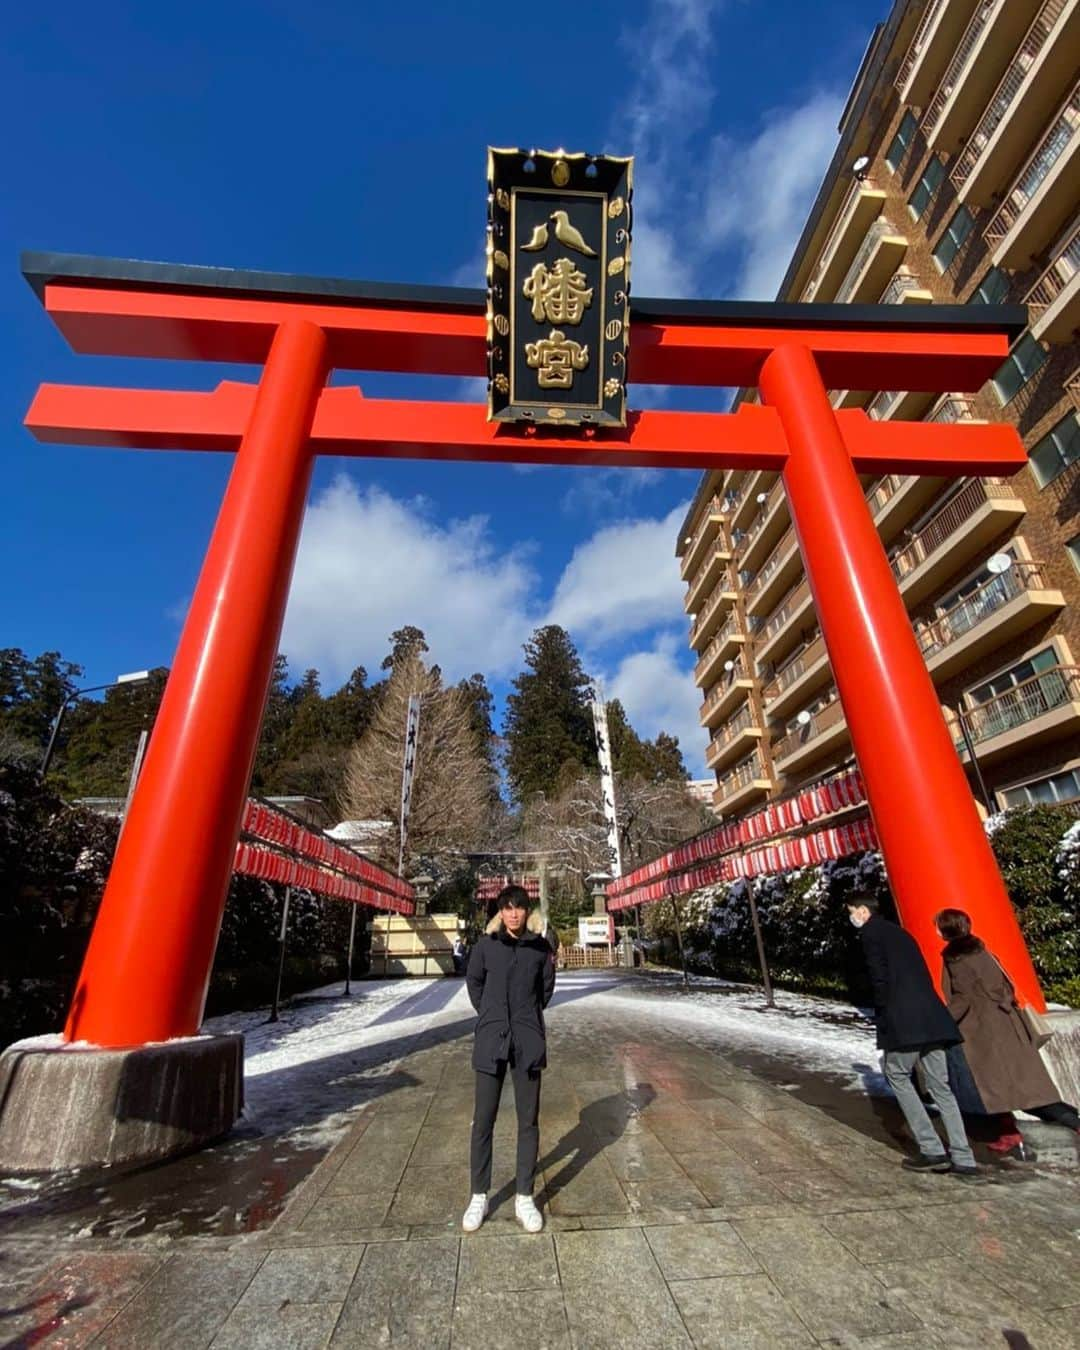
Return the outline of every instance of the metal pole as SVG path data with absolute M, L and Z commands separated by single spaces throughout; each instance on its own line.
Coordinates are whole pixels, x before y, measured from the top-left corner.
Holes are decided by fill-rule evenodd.
M 272 1022 L 279 1020 L 279 1007 L 284 965 L 286 952 L 286 942 L 288 918 L 291 896 L 291 886 L 286 886 L 282 910 L 281 928 L 279 934 L 279 959 L 275 991 L 271 1011 L 267 1021 Z
M 677 903 L 674 894 L 670 898 L 674 920 L 683 978 L 684 987 L 688 992 L 690 987 L 683 943 Z
M 136 751 L 129 779 L 129 784 L 121 819 L 121 830 L 126 820 L 141 768 L 149 736 L 148 730 L 144 727 L 140 733 Z
M 961 709 L 957 708 L 953 710 L 958 722 L 961 734 L 977 783 L 979 792 L 989 814 L 995 815 L 998 809 L 997 805 L 985 782 L 976 754 L 975 745 L 971 737 L 967 722 Z
M 752 883 L 748 882 L 747 889 L 750 910 L 763 980 L 767 1007 L 775 1007 L 773 992 L 756 902 L 754 895 Z
M 39 779 L 44 780 L 50 763 L 63 717 L 72 695 L 68 695 L 62 701 L 53 721 L 48 742 L 39 770 Z
M 350 995 L 356 921 L 358 905 L 354 904 L 351 912 L 348 944 L 346 978 L 344 992 L 346 996 Z

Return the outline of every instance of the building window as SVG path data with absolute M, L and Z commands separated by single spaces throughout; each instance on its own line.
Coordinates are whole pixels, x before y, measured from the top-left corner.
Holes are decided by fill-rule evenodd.
M 1052 646 L 1048 646 L 1001 672 L 967 692 L 966 699 L 969 707 L 978 707 L 1007 694 L 1018 686 L 1042 674 L 1056 670 L 1059 664 L 1058 654 Z
M 1066 548 L 1072 562 L 1077 571 L 1080 572 L 1080 535 L 1076 535 L 1066 542 Z
M 953 215 L 933 251 L 933 256 L 940 270 L 944 272 L 950 267 L 960 248 L 974 227 L 974 218 L 970 210 L 965 206 L 961 206 Z
M 996 373 L 993 379 L 994 388 L 1001 403 L 1006 405 L 1032 377 L 1047 358 L 1047 351 L 1029 332 L 1025 332 L 1014 346 L 1009 356 Z
M 945 175 L 944 164 L 936 154 L 927 163 L 918 183 L 909 200 L 908 207 L 913 219 L 918 220 L 922 216 L 935 194 Z
M 1080 796 L 1080 770 L 1070 769 L 1010 788 L 1002 789 L 999 794 L 1007 808 L 1011 807 L 1038 804 L 1050 804 L 1072 801 Z
M 914 136 L 918 123 L 916 118 L 909 109 L 906 111 L 894 138 L 885 156 L 885 161 L 891 171 L 895 172 L 904 158 L 907 150 Z
M 1004 302 L 1009 290 L 1009 276 L 1002 268 L 992 267 L 983 278 L 968 299 L 968 303 L 975 303 L 996 304 Z
M 1080 457 L 1080 420 L 1074 411 L 1069 413 L 1050 430 L 1029 452 L 1030 462 L 1040 487 L 1044 487 L 1055 479 L 1073 462 Z

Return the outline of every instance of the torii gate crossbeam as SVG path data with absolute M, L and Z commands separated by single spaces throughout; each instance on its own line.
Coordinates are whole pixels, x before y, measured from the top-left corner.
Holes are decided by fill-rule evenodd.
M 226 383 L 210 394 L 42 386 L 26 422 L 41 440 L 153 448 L 233 450 L 236 458 L 66 1026 L 68 1036 L 119 1047 L 189 1035 L 197 1031 L 315 455 L 322 453 L 557 463 L 766 468 L 781 471 L 813 596 L 901 916 L 937 968 L 932 913 L 946 904 L 966 909 L 1008 970 L 1023 1001 L 1043 1007 L 1038 983 L 856 474 L 860 473 L 1012 474 L 1028 461 L 1011 427 L 873 424 L 861 413 L 834 413 L 826 388 L 978 389 L 1000 364 L 1026 316 L 1015 308 L 717 304 L 634 301 L 630 380 L 673 384 L 758 385 L 764 404 L 727 415 L 642 412 L 625 428 L 580 436 L 491 426 L 474 406 L 365 400 L 356 389 L 324 388 L 332 367 L 469 375 L 484 373 L 484 295 L 36 254 L 24 266 L 50 315 L 77 351 L 265 364 L 258 388 Z

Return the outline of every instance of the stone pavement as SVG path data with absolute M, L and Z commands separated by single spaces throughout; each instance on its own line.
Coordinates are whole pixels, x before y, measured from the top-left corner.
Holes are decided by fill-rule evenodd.
M 255 1235 L 161 1241 L 6 1239 L 0 1245 L 0 1347 L 94 1346 L 178 1350 L 388 1346 L 496 1350 L 500 1347 L 794 1347 L 824 1345 L 894 1350 L 1006 1346 L 1058 1350 L 1080 1347 L 1077 1176 L 1021 1167 L 1001 1169 L 982 1185 L 903 1173 L 897 1146 L 880 1127 L 880 1104 L 837 1114 L 770 1083 L 695 1035 L 693 1044 L 658 1020 L 648 1033 L 583 997 L 549 1022 L 551 1067 L 543 1079 L 540 1201 L 549 1222 L 542 1236 L 524 1236 L 512 1220 L 514 1119 L 509 1089 L 496 1135 L 494 1213 L 479 1234 L 463 1237 L 458 1227 L 468 1192 L 467 1158 L 472 1086 L 467 1038 L 417 1049 L 298 1190 L 274 1225 Z

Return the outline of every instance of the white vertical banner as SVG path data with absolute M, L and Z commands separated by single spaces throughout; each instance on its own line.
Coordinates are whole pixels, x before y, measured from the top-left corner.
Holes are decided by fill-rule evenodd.
M 408 831 L 408 820 L 418 744 L 418 735 L 421 700 L 421 695 L 410 695 L 408 703 L 400 808 L 400 839 L 398 871 L 399 875 L 403 873 L 404 855 Z
M 602 803 L 607 824 L 608 844 L 612 861 L 612 876 L 617 877 L 622 874 L 621 853 L 616 810 L 614 781 L 606 709 L 603 699 L 598 697 L 592 700 L 592 710 L 597 744 L 601 783 Z

